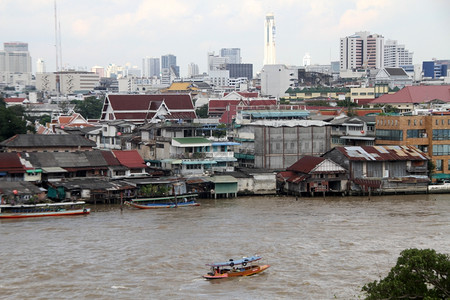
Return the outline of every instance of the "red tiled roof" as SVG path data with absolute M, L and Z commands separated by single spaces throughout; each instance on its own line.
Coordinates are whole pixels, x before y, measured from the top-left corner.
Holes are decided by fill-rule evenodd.
M 110 166 L 119 166 L 121 165 L 119 161 L 114 155 L 111 151 L 101 151 L 101 153 L 105 160 L 109 167 Z
M 266 106 L 275 105 L 277 104 L 277 100 L 273 99 L 256 99 L 254 100 L 250 100 L 249 106 Z
M 27 98 L 5 98 L 4 101 L 6 103 L 21 103 Z
M 194 109 L 194 108 L 190 94 L 156 94 L 154 95 L 107 95 L 111 105 L 115 111 L 122 110 L 150 110 L 156 110 L 159 106 L 163 100 L 169 109 L 169 110 L 188 109 Z
M 225 100 L 215 99 L 211 99 L 209 102 L 208 107 L 209 105 L 209 110 L 211 110 L 215 108 L 226 108 L 228 105 L 233 106 L 237 105 L 242 101 L 240 100 Z
M 371 104 L 384 103 L 426 103 L 432 100 L 438 99 L 446 102 L 450 102 L 450 85 L 443 85 L 439 86 L 408 86 L 399 91 L 394 94 L 386 94 L 370 102 Z
M 121 164 L 131 169 L 136 168 L 143 168 L 145 167 L 145 163 L 141 156 L 140 155 L 136 150 L 113 150 L 114 155 L 118 160 Z
M 0 171 L 4 172 L 13 173 L 24 173 L 25 169 L 21 162 L 19 157 L 17 153 L 0 152 Z
M 308 156 L 304 156 L 299 160 L 295 163 L 286 169 L 288 171 L 300 172 L 306 174 L 307 174 L 313 170 L 319 164 L 325 160 L 326 159 L 322 157 Z
M 114 114 L 116 118 L 116 119 L 123 120 L 140 120 L 151 119 L 156 114 L 153 112 L 146 112 L 138 113 L 140 112 L 130 113 L 125 113 L 115 112 Z

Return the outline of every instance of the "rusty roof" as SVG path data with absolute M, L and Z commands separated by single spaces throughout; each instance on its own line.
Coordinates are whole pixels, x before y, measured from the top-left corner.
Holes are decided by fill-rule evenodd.
M 427 155 L 413 146 L 350 146 L 348 147 L 336 147 L 335 149 L 345 155 L 349 160 L 354 161 L 387 161 L 410 160 L 428 160 Z

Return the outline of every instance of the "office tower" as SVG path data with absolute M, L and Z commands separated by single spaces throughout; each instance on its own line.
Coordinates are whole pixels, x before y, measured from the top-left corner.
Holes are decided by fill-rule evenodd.
M 225 65 L 228 61 L 228 58 L 226 57 L 222 57 L 217 55 L 216 56 L 214 52 L 208 52 L 208 60 L 207 64 L 208 68 L 208 72 L 214 70 L 223 70 L 225 69 Z
M 266 15 L 265 23 L 264 38 L 264 65 L 272 64 L 276 64 L 276 60 L 275 37 L 275 25 L 274 18 L 273 14 L 270 13 Z
M 405 45 L 399 45 L 396 40 L 386 40 L 384 48 L 384 67 L 398 67 L 409 66 L 413 65 L 413 53 L 405 49 Z
M 188 66 L 188 77 L 194 77 L 199 74 L 199 69 L 198 65 L 194 63 L 190 63 Z
M 36 73 L 44 73 L 46 72 L 46 68 L 45 61 L 41 58 L 39 58 L 36 63 Z
M 177 66 L 176 60 L 176 56 L 171 54 L 166 54 L 168 55 L 163 55 L 161 58 L 161 69 L 172 69 L 173 72 L 175 72 L 175 76 L 178 77 L 179 77 L 179 66 Z
M 448 64 L 444 64 L 434 61 L 424 61 L 422 64 L 423 76 L 428 78 L 437 79 L 441 77 L 447 77 L 448 68 Z
M 226 57 L 227 59 L 227 63 L 232 64 L 240 64 L 241 62 L 240 48 L 222 48 L 220 51 L 220 56 L 222 57 Z
M 143 76 L 148 77 L 160 77 L 160 58 L 147 57 L 143 59 Z
M 0 72 L 17 73 L 30 73 L 31 75 L 32 70 L 31 63 L 31 59 L 30 55 L 28 51 L 28 43 L 16 42 L 10 42 L 8 43 L 4 43 L 4 50 L 0 52 Z
M 340 39 L 340 69 L 343 70 L 368 69 L 381 69 L 384 65 L 384 37 L 377 34 L 371 34 L 368 32 L 358 32 L 353 35 Z

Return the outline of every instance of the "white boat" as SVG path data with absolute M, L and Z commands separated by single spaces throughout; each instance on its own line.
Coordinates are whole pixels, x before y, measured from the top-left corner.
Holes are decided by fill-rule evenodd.
M 39 217 L 58 216 L 81 215 L 85 215 L 90 213 L 90 208 L 85 208 L 85 201 L 79 201 L 75 202 L 46 203 L 34 204 L 0 204 L 0 218 L 18 218 Z

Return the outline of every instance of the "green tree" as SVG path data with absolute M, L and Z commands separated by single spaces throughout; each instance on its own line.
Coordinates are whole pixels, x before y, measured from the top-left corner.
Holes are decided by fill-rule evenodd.
M 103 106 L 103 99 L 97 99 L 94 95 L 83 100 L 75 100 L 71 102 L 76 105 L 75 106 L 74 111 L 81 114 L 85 119 L 99 119 L 101 115 L 101 113 Z
M 23 116 L 24 111 L 23 107 L 16 105 L 7 108 L 5 103 L 1 97 L 0 100 L 0 141 L 7 139 L 17 134 L 22 134 L 27 133 L 27 129 L 26 122 Z
M 196 113 L 199 118 L 207 118 L 208 116 L 208 104 L 204 104 L 204 105 L 196 109 Z
M 225 137 L 226 135 L 226 131 L 227 127 L 226 124 L 218 124 L 215 130 L 213 130 L 212 134 L 213 136 L 218 138 Z
M 440 254 L 431 249 L 407 249 L 401 252 L 396 264 L 385 278 L 365 285 L 361 290 L 366 293 L 366 300 L 385 299 L 450 299 L 450 279 L 449 275 L 450 269 L 450 260 L 448 254 Z

